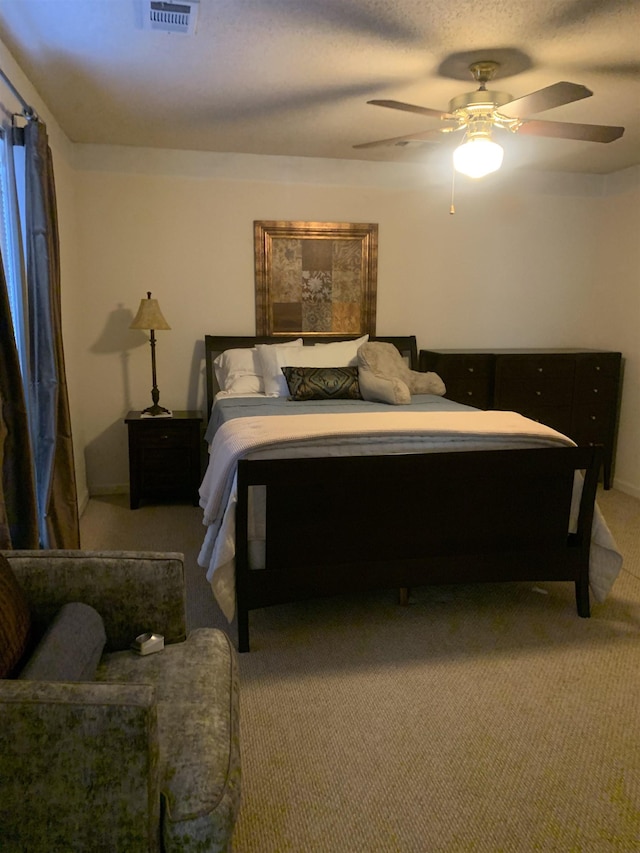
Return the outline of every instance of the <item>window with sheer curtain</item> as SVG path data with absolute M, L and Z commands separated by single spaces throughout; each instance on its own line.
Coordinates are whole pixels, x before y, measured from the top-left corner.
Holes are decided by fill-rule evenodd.
M 24 144 L 14 144 L 14 136 L 22 132 L 7 126 L 0 134 L 0 243 L 15 337 L 23 378 L 27 376 L 28 342 L 28 330 L 26 304 L 27 289 L 25 259 L 26 254 L 24 241 L 25 227 L 24 211 L 25 201 Z
M 27 329 L 24 299 L 26 284 L 24 257 L 24 218 L 20 213 L 16 177 L 12 127 L 5 124 L 0 131 L 0 422 L 0 549 L 36 549 L 40 542 L 35 477 L 30 429 L 26 406 L 27 392 L 26 381 L 28 362 L 28 348 L 24 333 Z M 22 162 L 22 194 L 24 202 L 24 156 L 15 159 Z M 20 355 L 17 346 L 20 338 Z

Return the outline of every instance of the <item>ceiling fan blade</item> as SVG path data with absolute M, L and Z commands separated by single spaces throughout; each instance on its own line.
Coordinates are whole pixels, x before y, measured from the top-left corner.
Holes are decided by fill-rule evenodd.
M 593 92 L 582 85 L 562 81 L 513 100 L 499 107 L 500 113 L 512 118 L 525 118 L 529 115 L 544 111 L 592 96 Z
M 450 113 L 425 107 L 422 107 L 401 102 L 394 100 L 369 100 L 367 103 L 374 105 L 381 106 L 404 111 L 416 113 L 420 115 L 440 118 L 443 119 L 455 119 L 456 117 Z
M 388 145 L 399 145 L 410 142 L 411 140 L 432 141 L 439 141 L 442 137 L 442 130 L 430 130 L 411 134 L 406 134 L 402 136 L 370 142 L 357 144 L 351 147 L 358 149 L 370 148 Z
M 597 142 L 606 143 L 614 141 L 623 135 L 625 128 L 621 127 L 548 121 L 533 120 L 525 122 L 517 129 L 519 134 Z

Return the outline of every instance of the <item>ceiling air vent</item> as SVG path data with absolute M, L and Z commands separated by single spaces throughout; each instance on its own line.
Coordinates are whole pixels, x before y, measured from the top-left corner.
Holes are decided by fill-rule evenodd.
M 152 30 L 190 35 L 194 35 L 197 18 L 198 8 L 198 0 L 187 0 L 187 2 L 162 2 L 162 0 L 147 0 L 144 6 L 144 28 Z

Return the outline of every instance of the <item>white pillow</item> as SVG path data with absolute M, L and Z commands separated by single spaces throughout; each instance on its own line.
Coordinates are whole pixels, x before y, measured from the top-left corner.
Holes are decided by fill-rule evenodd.
M 287 366 L 294 367 L 344 367 L 357 365 L 357 352 L 360 345 L 367 342 L 368 334 L 358 340 L 299 347 L 283 347 L 276 352 L 276 360 L 275 365 L 277 373 L 274 378 L 274 387 L 277 386 L 279 396 L 289 396 L 289 390 L 282 369 Z
M 278 352 L 284 349 L 301 349 L 303 345 L 302 337 L 293 341 L 282 344 L 258 344 L 256 348 L 262 374 L 264 393 L 268 396 L 285 396 L 288 392 L 286 381 L 277 362 L 277 356 Z M 281 384 L 284 383 L 284 391 Z
M 241 394 L 264 393 L 264 384 L 262 376 L 260 361 L 255 347 L 225 350 L 213 362 L 216 377 L 220 390 L 233 394 Z
M 313 348 L 319 348 L 337 358 L 341 359 L 339 363 L 333 363 L 318 366 L 334 366 L 338 367 L 345 366 L 355 366 L 357 363 L 357 351 L 362 344 L 367 343 L 369 339 L 369 335 L 367 334 L 357 339 L 348 341 L 335 342 L 324 344 L 316 344 Z M 314 365 L 291 365 L 294 366 L 316 366 Z

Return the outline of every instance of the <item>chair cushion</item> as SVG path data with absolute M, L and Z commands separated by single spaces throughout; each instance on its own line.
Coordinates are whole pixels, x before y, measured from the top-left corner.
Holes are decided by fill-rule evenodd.
M 24 666 L 19 677 L 23 679 L 35 681 L 56 681 L 73 682 L 93 680 L 106 642 L 106 636 L 102 618 L 94 608 L 80 602 L 73 602 L 64 604 Z
M 29 608 L 24 594 L 6 557 L 0 553 L 0 679 L 12 675 L 18 667 L 28 648 L 31 621 Z
M 162 651 L 142 657 L 133 652 L 121 652 L 105 655 L 96 676 L 100 681 L 150 683 L 156 686 L 158 722 L 160 787 L 164 801 L 162 833 L 165 851 L 225 851 L 229 843 L 240 804 L 239 693 L 236 655 L 227 636 L 219 630 L 202 628 L 192 631 L 185 642 L 166 646 Z

